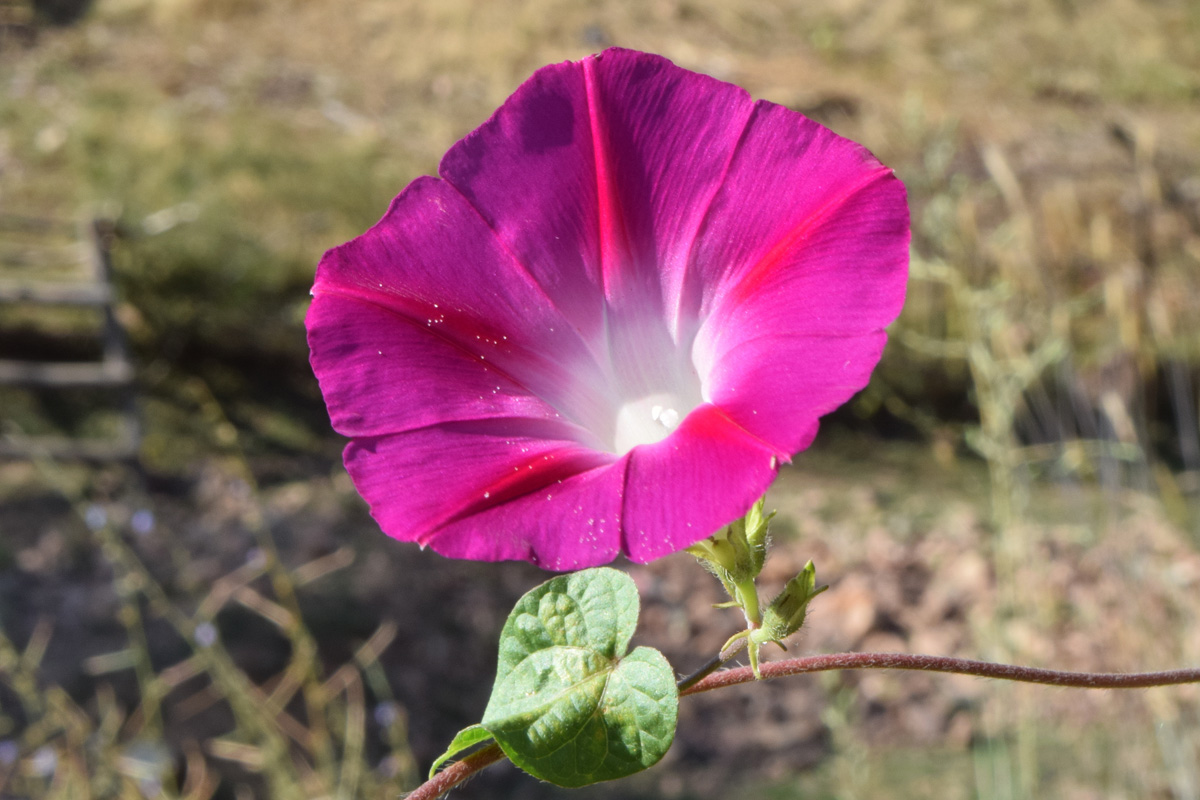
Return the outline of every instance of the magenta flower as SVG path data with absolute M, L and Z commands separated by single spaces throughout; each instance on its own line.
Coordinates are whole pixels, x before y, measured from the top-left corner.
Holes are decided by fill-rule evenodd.
M 485 560 L 525 559 L 550 569 L 575 569 L 608 562 L 620 551 L 639 563 L 682 549 L 744 514 L 791 456 L 811 444 L 820 418 L 866 384 L 904 297 L 909 233 L 905 188 L 864 148 L 785 108 L 751 98 L 740 88 L 677 67 L 659 56 L 614 49 L 592 57 L 539 69 L 486 123 L 448 150 L 435 178 L 418 178 L 397 197 L 382 220 L 361 237 L 326 253 L 318 270 L 307 323 L 312 362 L 336 430 L 350 438 L 345 465 L 383 531 L 454 557 Z

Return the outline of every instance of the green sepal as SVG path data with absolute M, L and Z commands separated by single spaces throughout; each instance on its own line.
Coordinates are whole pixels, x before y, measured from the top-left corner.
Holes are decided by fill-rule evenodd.
M 809 608 L 809 602 L 829 587 L 817 588 L 816 568 L 810 560 L 797 576 L 788 581 L 781 593 L 772 600 L 762 616 L 762 626 L 750 632 L 746 640 L 746 647 L 750 652 L 750 664 L 757 679 L 762 676 L 758 671 L 758 650 L 763 644 L 772 643 L 782 645 L 785 639 L 798 631 L 804 624 L 804 620 Z
M 639 611 L 639 597 L 631 577 L 611 568 L 597 568 L 555 578 L 528 592 L 517 604 L 502 630 L 496 681 L 482 723 L 514 764 L 536 777 L 564 787 L 575 787 L 631 775 L 657 763 L 670 747 L 675 733 L 678 699 L 673 669 L 659 651 L 642 646 L 627 654 Z
M 428 776 L 431 780 L 442 765 L 460 753 L 478 744 L 493 738 L 491 734 L 480 724 L 474 724 L 460 731 L 454 738 L 445 752 L 434 761 L 430 769 Z
M 768 530 L 770 521 L 774 518 L 776 511 L 764 515 L 765 501 L 765 496 L 754 504 L 743 519 L 735 522 L 734 526 L 740 525 L 749 548 L 754 578 L 761 572 L 764 564 L 769 541 Z
M 764 613 L 762 626 L 751 634 L 751 638 L 756 639 L 761 643 L 772 642 L 778 643 L 793 634 L 801 628 L 805 620 L 809 602 L 815 597 L 826 590 L 828 586 L 816 587 L 815 566 L 810 559 L 798 575 L 788 582 L 778 596 L 772 600 Z
M 784 590 L 772 601 L 763 614 L 761 626 L 742 631 L 730 638 L 722 648 L 721 652 L 725 652 L 738 640 L 744 638 L 750 665 L 756 678 L 761 680 L 760 661 L 760 651 L 763 645 L 773 643 L 784 649 L 783 640 L 797 631 L 805 620 L 808 603 L 815 597 L 826 590 L 829 586 L 815 587 L 815 568 L 811 559 L 799 574 L 785 585 Z
M 768 526 L 775 513 L 764 514 L 765 497 L 757 501 L 743 518 L 737 520 L 718 533 L 687 548 L 687 552 L 697 558 L 706 569 L 719 579 L 735 605 L 742 608 L 750 628 L 757 628 L 760 622 L 759 602 L 754 582 L 762 570 L 769 542 Z

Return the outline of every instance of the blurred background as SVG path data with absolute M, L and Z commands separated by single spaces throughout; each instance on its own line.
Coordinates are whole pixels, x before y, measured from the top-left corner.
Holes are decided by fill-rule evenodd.
M 377 530 L 349 483 L 308 363 L 302 323 L 319 254 L 374 224 L 393 195 L 484 119 L 537 67 L 618 45 L 655 52 L 802 112 L 865 145 L 900 174 L 910 193 L 914 233 L 910 296 L 871 387 L 826 422 L 815 446 L 785 470 L 769 501 L 780 512 L 764 584 L 773 591 L 811 557 L 827 584 L 792 652 L 899 649 L 1103 672 L 1200 664 L 1200 5 L 1192 0 L 598 0 L 584 4 L 553 0 L 0 0 L 0 797 L 382 798 L 411 789 L 458 729 L 480 718 L 494 674 L 496 637 L 511 604 L 546 575 L 528 566 L 455 563 L 391 541 Z M 754 793 L 767 798 L 1200 798 L 1200 691 L 1194 686 L 1121 694 L 1000 685 L 972 679 L 882 673 L 811 675 L 685 701 L 677 741 L 662 764 L 628 781 L 573 792 L 578 797 L 706 798 Z M 712 611 L 719 587 L 684 554 L 629 569 L 644 594 L 638 642 L 662 648 L 681 673 L 701 665 L 739 625 L 735 612 Z M 560 797 L 568 794 L 498 765 L 455 794 L 460 797 Z

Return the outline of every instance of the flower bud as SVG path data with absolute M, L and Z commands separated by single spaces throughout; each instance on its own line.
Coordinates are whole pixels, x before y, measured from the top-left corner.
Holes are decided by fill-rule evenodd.
M 815 564 L 810 560 L 799 574 L 787 583 L 784 589 L 770 604 L 763 614 L 763 624 L 760 630 L 755 632 L 755 638 L 764 643 L 768 641 L 779 642 L 796 632 L 804 623 L 808 604 L 814 597 L 826 590 L 829 586 L 815 587 Z

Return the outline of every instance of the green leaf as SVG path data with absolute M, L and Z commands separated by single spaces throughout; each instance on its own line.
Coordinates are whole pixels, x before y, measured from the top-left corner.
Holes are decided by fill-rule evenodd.
M 536 777 L 568 788 L 626 776 L 652 766 L 664 755 L 674 739 L 678 700 L 673 670 L 659 651 L 642 646 L 626 654 L 638 618 L 639 598 L 632 578 L 612 568 L 597 568 L 555 578 L 527 593 L 517 604 L 502 630 L 497 678 L 482 723 L 514 763 Z
M 440 767 L 446 762 L 465 750 L 494 737 L 481 724 L 476 724 L 464 729 L 457 734 L 444 753 L 435 760 L 430 769 L 428 776 L 431 780 Z

